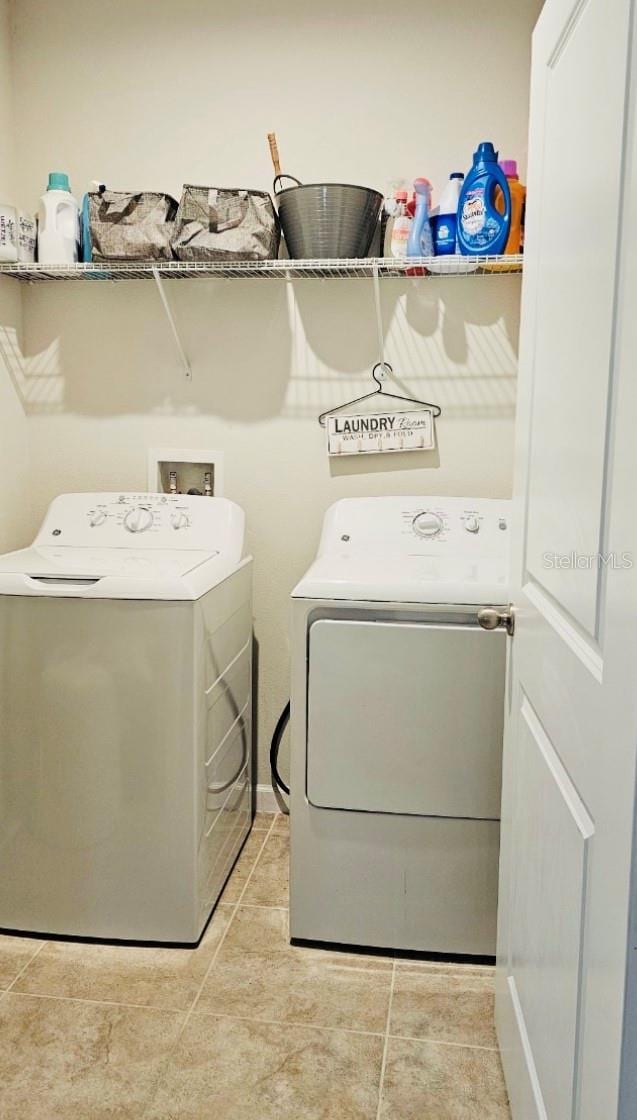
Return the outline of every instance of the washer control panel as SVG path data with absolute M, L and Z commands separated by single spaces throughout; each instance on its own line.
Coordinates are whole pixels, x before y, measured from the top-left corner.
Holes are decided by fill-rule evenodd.
M 85 517 L 89 527 L 96 530 L 113 529 L 123 529 L 127 534 L 136 535 L 151 533 L 155 535 L 163 530 L 181 530 L 189 528 L 192 522 L 193 496 L 174 495 L 136 494 L 125 493 L 116 495 L 96 495 L 97 501 L 85 510 Z M 96 533 L 92 539 L 93 543 L 104 533 Z
M 244 515 L 240 507 L 227 499 L 200 496 L 127 492 L 123 493 L 63 494 L 52 502 L 35 543 L 41 545 L 65 545 L 80 547 L 229 551 L 234 554 L 243 547 Z
M 507 553 L 510 530 L 510 500 L 445 497 L 380 497 L 357 499 L 343 499 L 330 508 L 325 519 L 319 554 L 360 555 L 433 555 L 502 556 Z

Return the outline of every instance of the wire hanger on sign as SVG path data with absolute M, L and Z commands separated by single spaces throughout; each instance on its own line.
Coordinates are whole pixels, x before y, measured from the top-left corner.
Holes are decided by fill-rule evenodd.
M 326 419 L 330 416 L 379 395 L 384 399 L 399 401 L 420 406 L 424 409 L 429 409 L 435 418 L 442 414 L 440 406 L 414 398 L 410 398 L 406 396 L 388 392 L 383 389 L 383 378 L 393 374 L 393 369 L 387 361 L 377 362 L 372 371 L 372 377 L 377 385 L 376 389 L 353 400 L 337 406 L 322 413 L 318 418 L 321 426 L 325 426 Z

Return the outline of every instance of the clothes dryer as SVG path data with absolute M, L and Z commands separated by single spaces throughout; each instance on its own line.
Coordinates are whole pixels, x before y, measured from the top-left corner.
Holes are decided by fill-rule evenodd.
M 317 559 L 292 593 L 291 792 L 291 935 L 293 939 L 457 955 L 492 956 L 495 952 L 500 800 L 508 598 L 507 579 L 510 502 L 467 498 L 376 498 L 338 501 L 326 515 Z

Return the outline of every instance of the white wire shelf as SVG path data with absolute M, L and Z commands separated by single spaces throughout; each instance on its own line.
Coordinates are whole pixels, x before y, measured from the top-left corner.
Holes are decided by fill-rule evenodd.
M 254 278 L 287 279 L 374 278 L 444 278 L 454 276 L 478 276 L 522 272 L 522 255 L 469 257 L 460 256 L 411 258 L 405 261 L 388 258 L 364 258 L 344 260 L 293 260 L 192 262 L 164 261 L 99 262 L 44 266 L 38 263 L 0 263 L 0 275 L 29 283 L 54 281 L 115 282 L 136 280 L 209 278 L 234 279 Z

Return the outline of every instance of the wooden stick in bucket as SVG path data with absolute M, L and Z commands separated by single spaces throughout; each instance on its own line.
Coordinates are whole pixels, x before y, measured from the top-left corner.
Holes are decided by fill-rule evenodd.
M 267 134 L 270 151 L 272 161 L 275 174 L 275 178 L 279 178 L 281 175 L 281 171 L 280 160 L 276 136 L 275 132 L 271 132 Z
M 270 151 L 275 174 L 273 185 L 275 196 L 282 187 L 282 180 L 289 180 L 298 186 L 302 185 L 296 177 L 281 172 L 280 160 L 277 141 L 276 134 L 272 132 L 267 134 Z

